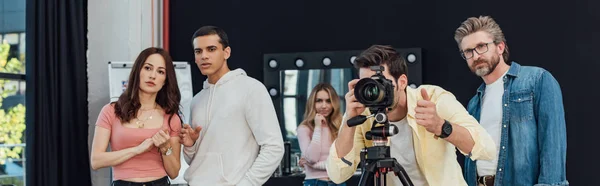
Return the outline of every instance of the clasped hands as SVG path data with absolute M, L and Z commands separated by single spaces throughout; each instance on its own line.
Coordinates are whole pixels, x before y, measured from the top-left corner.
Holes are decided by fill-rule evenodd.
M 165 154 L 171 146 L 169 142 L 170 138 L 169 132 L 168 129 L 163 129 L 156 133 L 150 138 L 145 139 L 139 146 L 138 144 L 138 152 L 141 153 L 145 152 L 151 149 L 153 146 L 158 148 L 162 154 Z

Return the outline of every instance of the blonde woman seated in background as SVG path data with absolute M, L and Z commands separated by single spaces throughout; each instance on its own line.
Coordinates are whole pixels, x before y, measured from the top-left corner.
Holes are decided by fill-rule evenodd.
M 332 186 L 336 185 L 345 186 L 345 183 L 340 184 L 336 184 L 329 180 L 325 167 L 330 147 L 337 136 L 338 130 L 342 117 L 340 110 L 340 100 L 335 90 L 330 84 L 324 83 L 320 83 L 313 88 L 308 99 L 304 115 L 304 120 L 299 126 L 297 130 L 299 144 L 302 153 L 302 157 L 299 164 L 305 168 L 305 176 L 304 186 Z

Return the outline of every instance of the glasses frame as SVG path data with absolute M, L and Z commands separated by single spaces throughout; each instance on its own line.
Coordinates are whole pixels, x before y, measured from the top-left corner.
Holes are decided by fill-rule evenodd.
M 474 48 L 466 49 L 462 51 L 460 51 L 460 54 L 463 59 L 467 60 L 473 57 L 475 52 L 479 55 L 483 54 L 489 51 L 489 46 L 487 45 L 495 43 L 495 41 L 490 41 L 492 42 L 483 43 L 478 45 Z M 479 46 L 485 46 L 485 51 L 478 51 L 477 48 L 481 47 Z M 466 52 L 471 52 L 471 53 L 470 57 L 467 57 L 465 53 Z

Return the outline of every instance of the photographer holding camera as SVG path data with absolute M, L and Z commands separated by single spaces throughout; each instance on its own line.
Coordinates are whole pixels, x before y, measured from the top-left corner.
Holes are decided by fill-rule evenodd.
M 361 53 L 355 60 L 354 65 L 359 71 L 360 81 L 356 79 L 348 82 L 349 92 L 345 95 L 346 105 L 346 110 L 337 139 L 331 147 L 327 163 L 327 173 L 332 181 L 338 183 L 344 182 L 352 176 L 361 160 L 361 150 L 370 147 L 384 147 L 368 153 L 371 156 L 385 156 L 389 157 L 401 165 L 405 173 L 414 185 L 467 185 L 463 178 L 461 168 L 456 159 L 455 146 L 467 157 L 473 160 L 482 159 L 492 159 L 496 152 L 495 145 L 491 137 L 477 122 L 456 99 L 453 94 L 437 86 L 425 85 L 415 89 L 407 87 L 407 65 L 402 56 L 391 46 L 374 45 Z M 402 185 L 402 181 L 392 174 L 384 177 L 389 185 Z M 374 121 L 390 128 L 373 127 Z M 377 163 L 377 167 L 383 164 Z M 372 159 L 377 157 L 368 157 Z

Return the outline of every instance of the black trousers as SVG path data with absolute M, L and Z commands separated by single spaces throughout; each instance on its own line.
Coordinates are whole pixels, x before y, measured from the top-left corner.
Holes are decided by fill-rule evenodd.
M 155 180 L 147 182 L 134 182 L 119 180 L 113 181 L 112 186 L 169 186 L 171 185 L 169 180 L 167 176 L 164 177 L 156 180 Z

